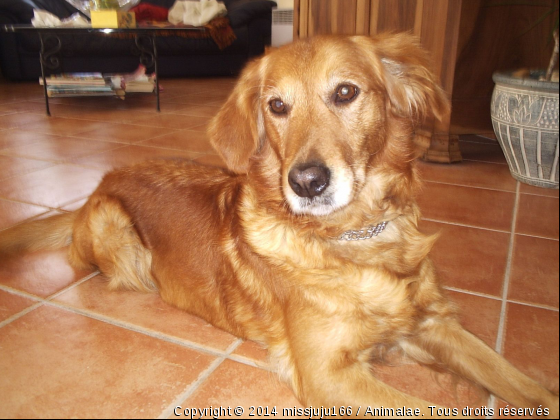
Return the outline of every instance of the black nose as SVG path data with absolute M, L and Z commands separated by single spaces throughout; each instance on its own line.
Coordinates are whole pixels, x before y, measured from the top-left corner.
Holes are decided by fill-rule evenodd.
M 315 164 L 308 164 L 296 167 L 291 170 L 288 178 L 290 186 L 297 195 L 304 198 L 313 198 L 322 195 L 328 187 L 330 183 L 330 170 L 324 166 Z

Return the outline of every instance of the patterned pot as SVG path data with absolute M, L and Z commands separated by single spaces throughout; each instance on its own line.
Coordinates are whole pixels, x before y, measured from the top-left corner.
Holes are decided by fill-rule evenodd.
M 515 179 L 534 186 L 558 189 L 559 185 L 559 89 L 559 82 L 538 81 L 538 75 L 534 79 L 513 77 L 510 73 L 494 73 L 493 78 L 495 85 L 491 105 L 491 115 L 494 131 L 507 159 L 510 171 Z

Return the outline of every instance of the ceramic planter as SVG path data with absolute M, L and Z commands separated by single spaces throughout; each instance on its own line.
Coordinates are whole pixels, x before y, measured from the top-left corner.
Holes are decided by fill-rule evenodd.
M 512 176 L 516 179 L 527 184 L 540 187 L 558 189 L 559 183 L 559 131 L 558 127 L 559 109 L 559 83 L 513 77 L 510 73 L 494 73 L 493 78 L 495 85 L 491 105 L 491 115 L 494 131 L 506 157 Z

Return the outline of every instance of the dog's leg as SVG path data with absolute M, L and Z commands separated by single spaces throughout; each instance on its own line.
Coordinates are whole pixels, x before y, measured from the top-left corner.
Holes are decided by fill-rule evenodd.
M 75 266 L 81 267 L 88 266 L 96 266 L 110 280 L 108 287 L 112 289 L 128 289 L 140 291 L 155 291 L 157 288 L 151 274 L 151 253 L 143 244 L 134 227 L 133 222 L 118 200 L 104 195 L 91 197 L 84 207 L 79 210 L 74 226 L 73 239 L 69 252 L 70 261 Z
M 357 323 L 336 317 L 315 319 L 304 308 L 293 311 L 298 319 L 288 326 L 290 339 L 289 350 L 281 350 L 284 360 L 280 360 L 280 375 L 286 377 L 298 397 L 306 406 L 321 407 L 352 407 L 352 417 L 396 417 L 395 413 L 383 409 L 405 408 L 419 411 L 416 415 L 432 418 L 437 416 L 437 410 L 441 409 L 451 417 L 462 417 L 460 408 L 454 411 L 406 394 L 393 388 L 373 376 L 370 363 L 370 347 L 365 336 L 361 335 L 361 328 L 355 328 Z
M 467 331 L 454 319 L 446 319 L 436 318 L 425 321 L 418 334 L 407 342 L 402 345 L 408 355 L 420 361 L 429 363 L 431 358 L 432 362 L 444 364 L 454 372 L 481 385 L 496 395 L 519 408 L 550 409 L 550 418 L 558 418 L 558 397 L 519 371 L 482 341 Z

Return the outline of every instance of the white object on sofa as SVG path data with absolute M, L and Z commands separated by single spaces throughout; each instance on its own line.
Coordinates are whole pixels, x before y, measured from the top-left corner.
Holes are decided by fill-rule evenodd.
M 216 17 L 224 16 L 227 14 L 227 10 L 224 4 L 215 0 L 188 1 L 180 0 L 173 5 L 168 14 L 168 20 L 173 24 L 177 24 L 182 23 L 186 25 L 203 26 Z
M 35 27 L 91 27 L 91 24 L 83 17 L 78 13 L 73 14 L 68 18 L 61 20 L 55 15 L 43 10 L 34 9 L 34 16 L 31 21 L 32 25 Z

